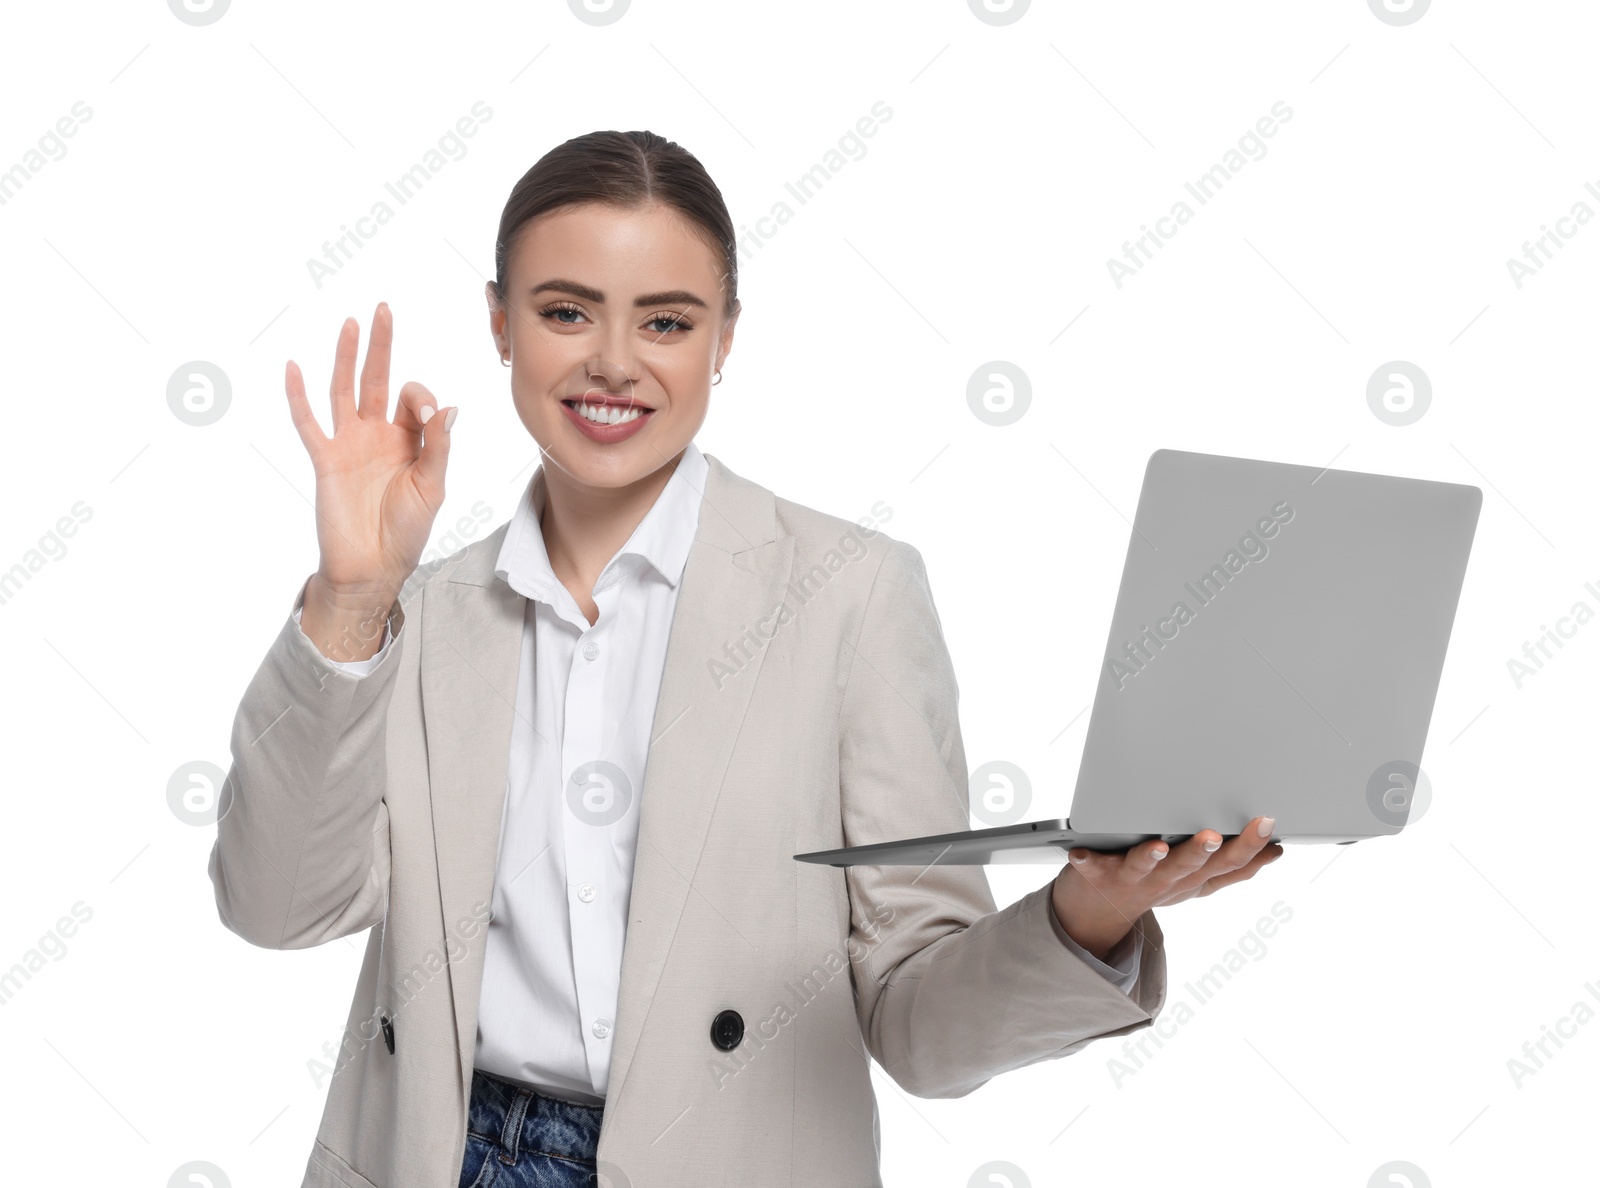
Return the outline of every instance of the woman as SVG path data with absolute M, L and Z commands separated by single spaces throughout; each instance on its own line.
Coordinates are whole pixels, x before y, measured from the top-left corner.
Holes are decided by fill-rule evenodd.
M 319 566 L 303 585 L 235 717 L 230 795 L 209 865 L 223 922 L 255 945 L 293 949 L 372 929 L 322 1123 L 302 1182 L 307 1186 L 878 1184 L 878 1137 L 868 1053 L 914 1095 L 960 1097 L 1000 1073 L 1149 1025 L 1165 997 L 1161 933 L 1151 909 L 1248 878 L 1280 852 L 1261 817 L 1228 843 L 1210 829 L 1173 848 L 1154 841 L 1119 856 L 1075 852 L 1057 877 L 999 912 L 979 867 L 813 867 L 794 853 L 969 828 L 956 684 L 919 552 L 887 535 L 780 498 L 694 446 L 739 317 L 734 231 L 718 190 L 692 155 L 651 132 L 579 136 L 545 155 L 513 189 L 500 223 L 488 318 L 520 419 L 544 455 L 512 519 L 426 574 L 415 571 L 440 504 L 456 412 L 410 382 L 387 418 L 392 315 L 380 304 L 356 392 L 357 323 L 346 321 L 335 353 L 331 437 L 320 431 L 295 364 L 287 364 L 289 410 L 315 468 Z

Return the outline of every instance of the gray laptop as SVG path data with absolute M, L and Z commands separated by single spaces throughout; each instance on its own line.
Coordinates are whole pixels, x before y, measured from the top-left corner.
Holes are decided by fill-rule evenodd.
M 1147 465 L 1069 817 L 794 855 L 798 860 L 839 866 L 1062 862 L 1067 847 L 1116 853 L 1157 836 L 1176 843 L 1207 827 L 1233 837 L 1257 814 L 1276 817 L 1275 841 L 1341 843 L 1400 832 L 1413 812 L 1422 755 L 1482 498 L 1475 486 L 1159 449 Z

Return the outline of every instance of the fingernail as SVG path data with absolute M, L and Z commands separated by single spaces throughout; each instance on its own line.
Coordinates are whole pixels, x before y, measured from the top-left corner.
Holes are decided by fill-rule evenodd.
M 1087 860 L 1087 855 L 1069 855 L 1071 861 L 1075 864 L 1080 865 Z
M 1259 837 L 1266 838 L 1271 836 L 1275 823 L 1275 819 L 1269 817 L 1264 819 L 1258 824 L 1257 833 Z
M 1168 851 L 1164 848 L 1152 852 L 1152 857 L 1157 860 L 1164 859 L 1167 855 Z
M 1220 848 L 1221 844 L 1222 844 L 1220 840 L 1206 842 L 1203 847 L 1206 852 L 1213 852 Z
M 458 411 L 458 407 L 451 407 L 444 415 L 443 427 L 447 433 L 452 429 Z
M 436 410 L 433 406 L 425 406 L 419 414 L 419 420 L 425 426 L 434 414 Z

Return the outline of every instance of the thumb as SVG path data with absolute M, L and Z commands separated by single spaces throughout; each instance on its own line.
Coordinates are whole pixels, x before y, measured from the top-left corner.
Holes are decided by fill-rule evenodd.
M 416 485 L 436 510 L 443 502 L 445 491 L 445 477 L 453 425 L 459 412 L 457 405 L 440 411 L 427 404 L 417 414 L 422 424 L 423 445 L 414 464 Z

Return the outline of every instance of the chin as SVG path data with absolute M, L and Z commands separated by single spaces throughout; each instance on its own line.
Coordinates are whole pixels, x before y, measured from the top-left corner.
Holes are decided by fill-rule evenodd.
M 682 447 L 670 450 L 635 440 L 617 445 L 603 446 L 584 440 L 575 444 L 568 441 L 565 449 L 559 449 L 554 453 L 561 468 L 575 479 L 589 486 L 608 488 L 625 487 L 642 480 L 670 463 Z

